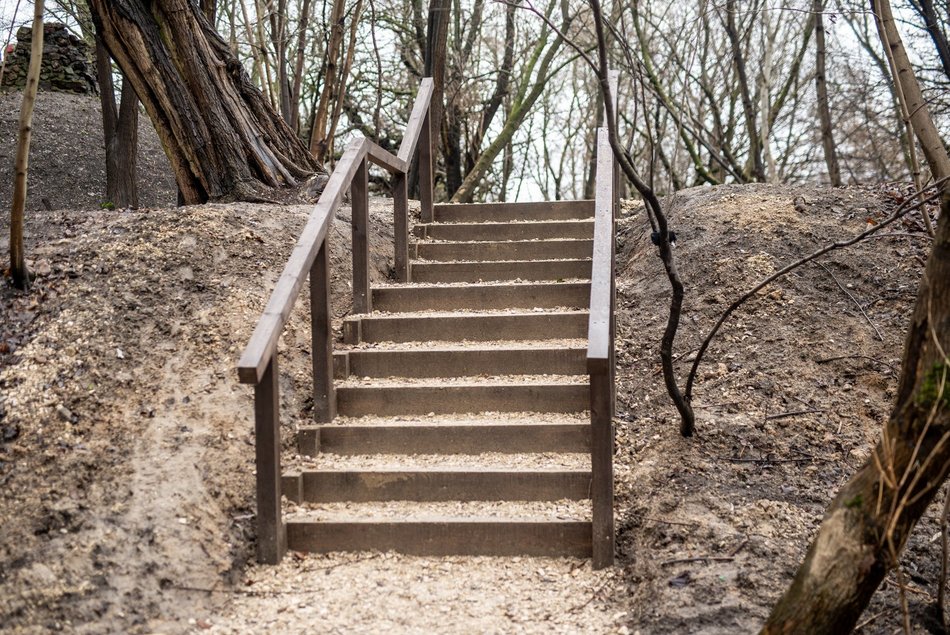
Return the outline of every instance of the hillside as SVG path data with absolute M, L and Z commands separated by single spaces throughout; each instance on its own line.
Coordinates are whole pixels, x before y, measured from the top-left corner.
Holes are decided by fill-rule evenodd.
M 246 632 L 342 631 L 735 633 L 754 631 L 790 580 L 833 493 L 867 456 L 892 401 L 906 323 L 929 244 L 912 218 L 892 237 L 873 240 L 802 268 L 749 303 L 728 323 L 706 357 L 697 390 L 698 437 L 679 438 L 675 413 L 664 395 L 656 353 L 669 291 L 639 206 L 628 203 L 619 224 L 619 413 L 616 464 L 619 566 L 593 573 L 586 561 L 566 559 L 417 558 L 388 554 L 291 555 L 277 568 L 252 564 L 253 452 L 251 389 L 237 384 L 234 366 L 309 208 L 242 204 L 134 211 L 36 211 L 28 215 L 27 251 L 40 275 L 31 296 L 0 289 L 0 527 L 0 632 Z M 688 298 L 676 351 L 684 362 L 726 305 L 765 274 L 831 240 L 854 234 L 892 209 L 903 193 L 893 188 L 727 187 L 689 189 L 669 201 Z M 308 418 L 308 318 L 303 297 L 282 341 L 282 424 L 289 449 L 295 424 Z M 939 572 L 936 512 L 932 509 L 915 532 L 906 554 L 912 624 L 925 633 Z M 348 213 L 342 211 L 331 234 L 336 317 L 348 310 Z M 895 582 L 891 580 L 874 598 L 861 633 L 891 633 L 901 622 Z M 373 206 L 374 276 L 381 280 L 388 271 L 391 216 L 384 200 Z M 38 170 L 33 186 L 49 192 L 56 187 L 55 173 Z M 0 221 L 0 254 L 6 252 L 7 217 Z
M 99 96 L 76 95 L 58 92 L 40 91 L 35 103 L 26 210 L 57 209 L 96 210 L 106 201 L 105 157 Z M 140 205 L 144 207 L 170 207 L 176 204 L 177 188 L 160 142 L 144 111 L 139 120 L 138 170 Z M 5 148 L 0 154 L 0 201 L 11 201 L 13 184 L 13 161 L 16 149 L 19 116 L 22 92 L 0 92 L 0 147 Z

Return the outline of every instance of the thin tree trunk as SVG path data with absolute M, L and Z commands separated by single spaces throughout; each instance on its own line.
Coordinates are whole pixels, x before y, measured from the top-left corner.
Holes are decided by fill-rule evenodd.
M 311 154 L 319 161 L 325 161 L 329 141 L 327 137 L 327 123 L 330 105 L 337 89 L 337 77 L 339 50 L 341 46 L 345 32 L 344 23 L 345 0 L 333 0 L 329 24 L 330 34 L 324 62 L 323 85 L 317 106 L 314 113 L 309 146 Z
M 840 187 L 842 184 L 835 143 L 828 94 L 826 76 L 826 53 L 825 34 L 823 22 L 824 0 L 814 0 L 813 9 L 815 23 L 816 49 L 816 77 L 817 107 L 821 130 L 822 143 L 825 160 L 828 170 L 830 182 L 833 187 Z
M 312 8 L 312 0 L 303 0 L 300 17 L 296 51 L 296 55 L 291 93 L 291 116 L 289 121 L 290 127 L 300 133 L 300 107 L 307 38 L 307 34 Z
M 343 102 L 346 95 L 346 85 L 352 67 L 356 46 L 357 31 L 363 8 L 363 0 L 357 0 L 354 8 L 350 26 L 350 33 L 343 66 L 341 70 L 339 81 L 340 88 L 337 92 L 336 98 L 329 122 L 329 129 L 327 134 L 329 153 L 333 153 L 335 135 L 342 111 Z
M 912 0 L 910 4 L 915 8 L 924 20 L 926 29 L 931 38 L 941 63 L 944 74 L 950 79 L 950 44 L 947 39 L 939 24 L 939 20 L 935 9 L 933 0 L 919 0 L 919 3 Z
M 119 108 L 116 107 L 111 60 L 101 37 L 96 36 L 96 65 L 102 115 L 106 170 L 106 201 L 119 208 L 138 208 L 138 199 L 136 165 L 137 160 L 138 100 L 130 82 L 124 79 L 122 88 Z
M 750 91 L 750 85 L 747 74 L 740 36 L 736 25 L 735 18 L 737 11 L 736 0 L 726 0 L 726 18 L 725 23 L 727 35 L 730 41 L 734 65 L 738 77 L 740 93 L 750 147 L 750 160 L 754 179 L 762 183 L 766 180 L 765 169 L 762 158 L 759 135 L 754 108 Z
M 882 39 L 891 52 L 896 70 L 896 79 L 905 98 L 906 107 L 913 128 L 932 173 L 934 180 L 941 181 L 950 175 L 950 161 L 946 149 L 933 121 L 910 62 L 893 18 L 889 0 L 871 0 L 872 8 L 879 23 L 879 27 L 883 33 Z
M 16 155 L 14 167 L 15 171 L 11 214 L 10 239 L 11 276 L 14 287 L 23 290 L 28 290 L 30 286 L 30 275 L 25 262 L 24 231 L 24 216 L 27 191 L 28 162 L 32 128 L 32 120 L 42 61 L 44 33 L 43 20 L 44 0 L 35 0 L 30 61 L 26 84 L 22 99 Z

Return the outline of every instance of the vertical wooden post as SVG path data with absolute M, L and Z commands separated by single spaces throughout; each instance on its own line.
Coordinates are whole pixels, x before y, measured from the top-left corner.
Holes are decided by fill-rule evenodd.
M 313 405 L 313 417 L 316 422 L 325 423 L 332 421 L 336 415 L 336 398 L 333 377 L 333 368 L 330 273 L 327 242 L 324 240 L 310 269 L 310 301 L 312 349 Z
M 286 533 L 281 517 L 281 471 L 280 467 L 279 394 L 277 360 L 275 351 L 261 379 L 255 386 L 255 427 L 257 506 L 257 560 L 263 564 L 278 564 L 286 551 Z
M 592 551 L 593 559 L 592 564 L 595 569 L 611 566 L 614 561 L 613 482 L 613 467 L 612 463 L 614 442 L 613 421 L 613 399 L 612 374 L 608 368 L 607 372 L 599 372 L 590 374 L 591 416 L 592 477 L 591 493 L 592 501 L 592 532 L 593 536 Z
M 418 158 L 419 192 L 421 207 L 421 221 L 426 224 L 434 221 L 433 202 L 433 155 L 431 121 L 429 111 L 426 112 L 417 146 Z
M 368 177 L 367 161 L 365 155 L 361 160 L 353 179 L 351 187 L 352 224 L 353 294 L 353 312 L 357 314 L 368 313 L 372 312 L 372 302 L 370 289 L 368 236 L 369 232 Z
M 407 175 L 403 173 L 396 173 L 393 177 L 394 225 L 394 266 L 397 282 L 410 282 L 408 238 L 408 188 Z

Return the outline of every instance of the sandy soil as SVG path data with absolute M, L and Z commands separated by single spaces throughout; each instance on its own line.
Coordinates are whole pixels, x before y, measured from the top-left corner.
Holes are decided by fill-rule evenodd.
M 664 396 L 656 353 L 669 293 L 639 208 L 627 205 L 619 226 L 620 404 L 616 466 L 618 565 L 595 573 L 586 562 L 568 559 L 417 558 L 386 554 L 292 555 L 278 567 L 256 566 L 253 562 L 253 451 L 251 392 L 236 382 L 235 363 L 309 209 L 255 204 L 132 211 L 41 211 L 28 215 L 28 252 L 40 276 L 31 295 L 0 289 L 0 631 L 13 633 L 356 632 L 482 632 L 715 633 L 754 632 L 788 583 L 837 487 L 864 461 L 892 402 L 906 324 L 929 243 L 913 220 L 894 230 L 910 235 L 873 240 L 799 270 L 739 310 L 710 349 L 697 385 L 698 437 L 680 439 L 674 411 Z M 683 374 L 700 339 L 726 305 L 760 277 L 829 240 L 855 234 L 893 207 L 903 194 L 890 188 L 834 190 L 749 186 L 691 189 L 670 202 L 688 300 L 677 348 Z M 296 424 L 309 420 L 308 322 L 303 297 L 281 342 L 282 428 L 289 457 Z M 934 509 L 912 536 L 904 557 L 914 632 L 931 632 L 940 550 Z M 349 308 L 348 218 L 343 210 L 331 236 L 336 319 Z M 893 577 L 874 596 L 861 633 L 893 633 L 901 621 Z M 388 207 L 374 205 L 373 277 L 381 283 L 390 267 Z M 51 191 L 57 174 L 40 172 L 34 186 Z

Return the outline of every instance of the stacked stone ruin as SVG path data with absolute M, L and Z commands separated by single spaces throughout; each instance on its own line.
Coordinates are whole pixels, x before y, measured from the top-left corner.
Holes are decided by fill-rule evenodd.
M 69 32 L 64 24 L 52 23 L 44 26 L 44 46 L 39 89 L 44 90 L 52 90 L 83 94 L 96 92 L 96 85 L 89 48 L 85 41 Z M 24 88 L 26 81 L 32 42 L 32 28 L 22 26 L 16 33 L 17 42 L 13 51 L 7 55 L 2 82 L 2 88 Z

